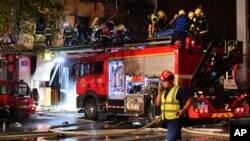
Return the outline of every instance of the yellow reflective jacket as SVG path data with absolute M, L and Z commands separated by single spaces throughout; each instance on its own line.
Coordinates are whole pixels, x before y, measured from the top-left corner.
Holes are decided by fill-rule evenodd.
M 173 86 L 170 90 L 165 99 L 166 90 L 162 95 L 161 100 L 161 111 L 162 119 L 170 119 L 168 120 L 178 118 L 180 117 L 178 116 L 177 113 L 180 109 L 180 104 L 179 100 L 176 99 L 177 91 L 178 93 L 179 86 Z

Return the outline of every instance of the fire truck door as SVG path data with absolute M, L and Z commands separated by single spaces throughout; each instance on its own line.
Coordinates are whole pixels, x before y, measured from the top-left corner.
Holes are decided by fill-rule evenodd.
M 104 62 L 105 61 L 95 61 L 97 62 L 93 62 L 93 76 L 90 81 L 91 81 L 90 84 L 92 86 L 90 86 L 92 90 L 95 90 L 98 94 L 103 95 L 107 92 L 106 91 L 107 86 L 104 85 L 108 85 L 105 82 L 105 76 L 107 76 L 103 74 L 107 74 L 105 72 L 104 65 L 105 67 Z
M 118 99 L 123 100 L 124 98 L 125 92 L 124 87 L 125 89 L 125 83 L 124 66 L 124 61 L 113 61 L 109 62 L 109 99 Z

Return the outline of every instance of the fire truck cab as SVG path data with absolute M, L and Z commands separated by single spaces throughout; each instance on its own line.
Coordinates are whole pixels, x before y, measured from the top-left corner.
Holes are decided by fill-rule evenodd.
M 4 80 L 0 81 L 0 107 L 1 119 L 13 119 L 11 118 L 18 119 L 23 119 L 28 117 L 36 112 L 36 105 L 39 99 L 38 94 L 39 93 L 32 92 L 27 83 L 26 83 L 22 81 L 2 81 Z

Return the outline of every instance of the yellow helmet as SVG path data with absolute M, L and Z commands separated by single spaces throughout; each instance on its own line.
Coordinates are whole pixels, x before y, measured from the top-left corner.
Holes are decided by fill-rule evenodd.
M 199 8 L 197 8 L 195 11 L 195 15 L 199 14 L 203 11 Z
M 157 13 L 160 19 L 164 17 L 165 15 L 164 11 L 160 10 L 161 11 L 157 11 L 159 12 Z
M 119 24 L 117 28 L 119 30 L 124 30 L 125 28 L 126 27 L 122 24 Z
M 185 15 L 185 11 L 184 10 L 180 10 L 179 13 L 179 15 Z
M 194 16 L 194 12 L 192 11 L 191 10 L 188 14 L 188 16 L 189 18 Z

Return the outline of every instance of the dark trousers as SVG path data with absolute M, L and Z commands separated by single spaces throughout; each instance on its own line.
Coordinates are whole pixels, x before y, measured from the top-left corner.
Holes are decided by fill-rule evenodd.
M 72 44 L 72 37 L 66 37 L 64 41 L 64 46 L 71 46 Z
M 52 35 L 46 35 L 45 38 L 45 43 L 47 46 L 48 47 L 52 47 L 52 43 L 53 39 Z
M 183 126 L 183 119 L 181 118 L 176 118 L 178 119 L 166 120 L 165 119 L 164 124 L 167 129 L 166 140 L 171 141 L 181 140 L 181 130 Z
M 172 46 L 175 42 L 175 41 L 179 39 L 181 44 L 180 48 L 183 49 L 185 49 L 185 39 L 186 35 L 185 31 L 179 31 L 175 30 L 172 35 L 171 38 L 171 42 Z

